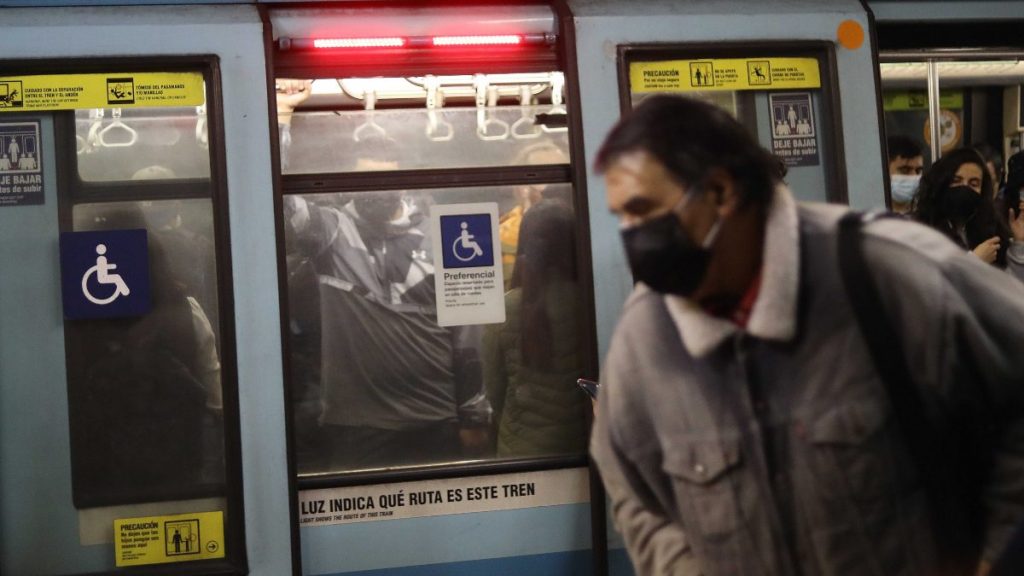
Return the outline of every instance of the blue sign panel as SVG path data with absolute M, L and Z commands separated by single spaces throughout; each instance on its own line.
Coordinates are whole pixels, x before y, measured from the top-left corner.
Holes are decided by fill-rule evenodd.
M 147 234 L 145 229 L 61 233 L 60 241 L 62 288 L 65 319 L 87 319 L 141 316 L 149 312 L 151 305 Z
M 441 236 L 443 249 L 443 263 L 445 268 L 456 268 L 485 267 L 494 265 L 493 242 L 491 228 L 491 214 L 467 214 L 445 215 L 440 217 Z

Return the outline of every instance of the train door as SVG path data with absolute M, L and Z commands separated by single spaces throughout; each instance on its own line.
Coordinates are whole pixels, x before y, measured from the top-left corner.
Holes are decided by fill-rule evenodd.
M 892 205 L 904 211 L 910 210 L 916 197 L 912 188 L 903 186 L 897 171 L 909 155 L 917 154 L 918 174 L 929 169 L 937 160 L 959 148 L 972 147 L 984 157 L 993 186 L 991 192 L 999 203 L 1007 177 L 1007 160 L 1021 150 L 1021 86 L 1024 82 L 1024 50 L 1017 33 L 1024 4 L 1009 1 L 982 17 L 956 9 L 933 14 L 926 5 L 910 7 L 881 2 L 872 4 L 878 23 L 880 73 L 888 151 L 893 179 L 890 189 Z
M 709 100 L 730 111 L 775 154 L 788 173 L 785 179 L 798 199 L 847 203 L 856 208 L 880 207 L 884 204 L 879 122 L 868 16 L 859 2 L 797 3 L 720 2 L 648 3 L 638 12 L 631 2 L 570 2 L 569 6 L 575 16 L 581 92 L 587 96 L 582 114 L 588 164 L 592 163 L 603 138 L 620 115 L 651 93 L 671 93 Z M 599 352 L 606 352 L 615 322 L 632 285 L 617 235 L 605 233 L 617 225 L 607 211 L 602 180 L 592 178 L 588 184 Z M 609 555 L 612 574 L 631 571 L 618 539 L 613 535 Z
M 579 135 L 560 28 L 552 8 L 539 4 L 489 4 L 414 8 L 361 5 L 333 8 L 273 7 L 268 12 L 273 38 L 273 96 L 279 126 L 281 263 L 288 345 L 291 445 L 298 490 L 298 518 L 304 574 L 433 573 L 586 573 L 591 567 L 590 479 L 586 456 L 591 407 L 575 380 L 595 372 L 585 200 L 579 187 Z
M 258 294 L 235 293 L 234 287 L 267 285 L 271 303 L 276 297 L 271 267 L 264 283 L 250 265 L 261 237 L 235 232 L 261 222 L 255 199 L 264 196 L 263 237 L 273 255 L 270 170 L 245 172 L 228 167 L 269 160 L 264 97 L 245 95 L 242 80 L 263 72 L 262 28 L 255 8 L 179 8 L 5 9 L 0 69 L 0 276 L 0 491 L 0 571 L 6 574 L 205 574 L 284 573 L 291 567 L 288 523 L 271 518 L 288 516 L 282 417 L 275 429 L 273 403 L 261 398 L 261 382 L 268 382 L 279 401 L 280 379 L 272 361 L 280 347 L 261 332 L 235 339 L 260 325 Z M 260 469 L 260 483 L 245 489 L 260 505 L 246 511 L 242 468 Z M 244 162 L 226 152 L 227 142 L 260 141 L 265 146 L 239 146 L 235 154 L 249 154 Z M 274 487 L 273 446 L 281 447 L 280 482 Z M 254 430 L 253 405 L 263 412 L 259 424 L 271 433 L 264 439 Z M 239 121 L 243 115 L 264 119 L 255 134 Z M 229 225 L 229 196 L 236 216 L 256 217 Z M 246 547 L 247 533 L 259 544 L 254 553 Z M 217 37 L 202 34 L 207 25 L 218 28 Z M 232 100 L 232 112 L 225 116 L 225 100 Z M 139 56 L 154 41 L 161 47 Z M 267 524 L 253 530 L 245 521 Z M 265 540 L 277 525 L 280 535 Z

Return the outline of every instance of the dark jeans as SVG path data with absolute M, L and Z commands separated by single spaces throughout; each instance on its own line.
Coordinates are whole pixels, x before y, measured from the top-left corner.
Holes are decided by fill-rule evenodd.
M 462 458 L 457 422 L 444 421 L 408 430 L 390 430 L 368 427 L 357 427 L 333 425 L 323 425 L 323 436 L 329 456 L 329 470 L 335 471 L 447 462 Z

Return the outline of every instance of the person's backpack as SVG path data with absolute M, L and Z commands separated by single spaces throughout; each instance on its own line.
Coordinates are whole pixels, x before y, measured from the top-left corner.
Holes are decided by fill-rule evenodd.
M 986 475 L 990 469 L 991 445 L 985 440 L 993 438 L 986 430 L 984 415 L 992 413 L 985 406 L 983 391 L 977 391 L 949 403 L 953 409 L 944 411 L 939 418 L 933 417 L 919 387 L 915 385 L 906 361 L 901 338 L 885 312 L 879 289 L 863 250 L 862 225 L 881 215 L 850 212 L 839 222 L 838 259 L 843 283 L 858 325 L 870 350 L 870 354 L 885 386 L 892 408 L 917 467 L 928 502 L 942 576 L 972 576 L 980 561 L 984 534 L 984 508 L 981 498 Z

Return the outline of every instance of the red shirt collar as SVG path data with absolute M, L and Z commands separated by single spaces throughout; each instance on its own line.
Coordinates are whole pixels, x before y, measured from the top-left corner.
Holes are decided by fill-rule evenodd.
M 729 320 L 741 328 L 745 328 L 750 318 L 755 303 L 760 291 L 763 273 L 760 269 L 757 274 L 750 284 L 739 302 L 735 306 L 730 309 L 716 309 L 712 307 L 705 307 L 705 311 L 714 316 Z

